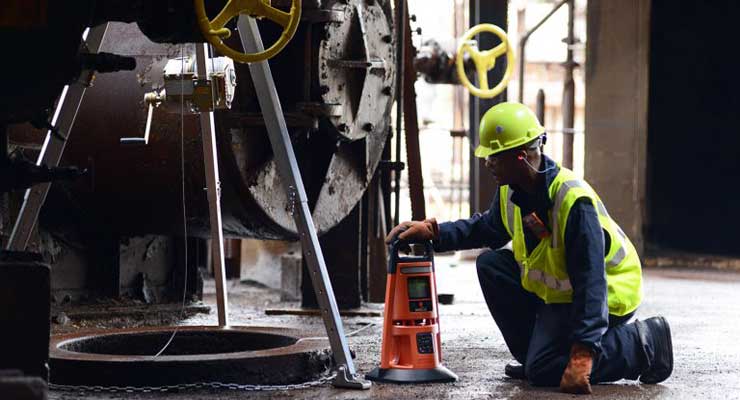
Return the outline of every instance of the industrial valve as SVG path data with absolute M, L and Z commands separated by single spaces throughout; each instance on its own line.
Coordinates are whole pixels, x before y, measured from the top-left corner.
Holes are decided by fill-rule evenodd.
M 301 18 L 302 0 L 292 0 L 289 13 L 282 11 L 272 6 L 270 0 L 228 0 L 224 7 L 214 19 L 210 20 L 206 13 L 205 0 L 194 0 L 195 11 L 199 26 L 204 37 L 221 53 L 240 63 L 247 63 L 263 61 L 271 58 L 281 51 L 294 36 Z M 223 40 L 231 36 L 231 31 L 224 25 L 241 14 L 271 20 L 283 28 L 281 35 L 275 43 L 263 51 L 255 53 L 240 52 L 225 44 Z
M 471 94 L 483 98 L 493 98 L 502 92 L 507 86 L 512 74 L 515 61 L 514 51 L 509 42 L 505 31 L 493 24 L 480 24 L 469 29 L 462 37 L 458 48 L 456 61 L 459 80 L 463 85 L 467 87 Z M 506 70 L 502 79 L 497 85 L 492 88 L 489 87 L 487 72 L 494 68 L 497 58 L 505 54 L 507 58 Z M 497 46 L 491 49 L 481 51 L 477 47 L 477 43 L 473 38 L 478 34 L 485 32 L 492 33 L 499 37 L 501 43 Z M 465 73 L 464 56 L 468 52 L 475 65 L 478 79 L 478 87 L 472 84 Z

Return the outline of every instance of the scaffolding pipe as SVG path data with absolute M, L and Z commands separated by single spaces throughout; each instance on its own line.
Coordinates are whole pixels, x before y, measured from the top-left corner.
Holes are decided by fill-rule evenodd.
M 538 119 L 541 125 L 545 127 L 545 93 L 543 89 L 539 89 L 537 94 L 536 103 L 536 108 L 535 112 Z
M 401 163 L 401 137 L 403 117 L 403 100 L 404 96 L 403 89 L 404 67 L 404 45 L 406 14 L 406 0 L 397 0 L 396 5 L 396 42 L 397 46 L 396 63 L 396 136 L 395 156 L 396 162 Z M 395 199 L 393 221 L 395 227 L 399 224 L 400 206 L 400 178 L 401 170 L 397 168 L 394 172 L 394 187 Z
M 526 64 L 525 49 L 529 37 L 536 31 L 562 6 L 566 3 L 573 0 L 561 0 L 550 12 L 531 29 L 522 36 L 519 45 L 519 56 L 520 60 L 519 67 L 519 92 L 518 101 L 523 104 L 524 82 L 524 68 Z
M 575 111 L 575 85 L 573 75 L 574 69 L 577 65 L 573 58 L 573 45 L 575 44 L 574 31 L 574 0 L 568 0 L 568 31 L 566 40 L 567 50 L 566 60 L 563 64 L 564 68 L 563 95 L 562 103 L 563 123 L 563 153 L 562 162 L 565 167 L 571 169 L 573 168 L 573 148 L 574 136 L 572 133 L 574 127 Z

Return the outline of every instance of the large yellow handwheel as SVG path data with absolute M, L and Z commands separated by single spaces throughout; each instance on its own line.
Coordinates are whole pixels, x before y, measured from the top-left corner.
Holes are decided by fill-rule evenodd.
M 283 49 L 292 38 L 296 31 L 301 17 L 301 0 L 292 0 L 291 11 L 287 13 L 271 6 L 270 0 L 229 0 L 217 16 L 211 22 L 206 14 L 204 0 L 194 0 L 195 11 L 199 26 L 206 40 L 210 43 L 222 54 L 238 62 L 245 63 L 258 62 L 272 58 Z M 255 17 L 264 17 L 278 24 L 283 27 L 283 31 L 279 39 L 270 47 L 261 52 L 255 53 L 246 53 L 238 51 L 224 44 L 223 40 L 231 36 L 231 31 L 224 25 L 240 14 L 245 14 Z
M 506 32 L 494 24 L 480 24 L 466 31 L 458 47 L 456 64 L 459 80 L 473 95 L 483 98 L 493 98 L 502 92 L 507 86 L 512 74 L 515 62 L 514 51 L 510 46 Z M 497 58 L 504 54 L 507 56 L 507 66 L 502 80 L 494 88 L 489 88 L 487 72 L 494 68 Z M 501 39 L 502 43 L 492 49 L 482 51 L 477 48 L 477 44 L 473 39 L 476 35 L 483 32 L 493 33 Z M 464 55 L 466 52 L 470 54 L 476 68 L 479 88 L 472 84 L 465 73 L 464 66 Z

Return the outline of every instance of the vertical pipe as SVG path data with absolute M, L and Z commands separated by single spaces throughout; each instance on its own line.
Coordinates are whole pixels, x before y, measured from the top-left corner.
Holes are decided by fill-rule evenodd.
M 519 52 L 518 56 L 520 60 L 518 66 L 518 102 L 523 103 L 524 76 L 524 72 L 523 68 L 525 65 L 526 60 L 524 55 L 526 38 L 526 7 L 523 7 L 517 10 L 517 35 L 519 43 Z
M 403 117 L 403 87 L 404 65 L 404 36 L 405 30 L 406 0 L 396 0 L 396 44 L 397 48 L 396 69 L 396 135 L 395 158 L 397 162 L 401 162 L 401 137 Z M 394 172 L 395 195 L 394 214 L 393 218 L 394 226 L 399 224 L 400 204 L 400 179 L 401 171 L 397 168 Z
M 536 103 L 536 115 L 541 125 L 545 127 L 545 93 L 543 89 L 539 89 L 537 94 Z
M 519 56 L 519 60 L 518 95 L 518 102 L 523 104 L 524 88 L 524 80 L 526 59 L 525 52 L 526 46 L 526 42 L 529 36 L 525 36 L 520 40 Z
M 421 158 L 420 149 L 418 116 L 416 100 L 415 83 L 417 76 L 412 57 L 413 47 L 410 27 L 408 21 L 408 12 L 403 17 L 405 27 L 403 51 L 405 57 L 403 71 L 403 116 L 404 136 L 406 148 L 406 170 L 413 220 L 426 220 L 426 212 Z
M 452 155 L 450 165 L 449 194 L 449 199 L 450 207 L 454 208 L 457 203 L 457 192 L 456 181 L 457 183 L 456 163 L 460 161 L 457 158 L 457 144 L 455 138 L 451 136 L 452 142 Z
M 470 145 L 469 158 L 469 206 L 471 214 L 482 209 L 479 203 L 480 182 L 479 178 L 480 172 L 480 163 L 477 157 L 474 156 L 473 151 L 478 144 L 478 125 L 481 117 L 480 106 L 480 100 L 477 96 L 469 95 L 469 128 L 468 132 Z M 480 0 L 469 0 L 469 19 L 468 23 L 469 27 L 473 27 L 479 23 L 481 11 Z
M 5 168 L 9 164 L 8 151 L 8 144 L 7 125 L 0 123 L 0 168 Z M 6 219 L 9 218 L 7 197 L 7 193 L 0 193 L 0 246 L 4 245 Z
M 469 136 L 471 145 L 469 155 L 470 199 L 471 212 L 483 212 L 488 209 L 497 189 L 495 185 L 491 182 L 481 159 L 473 156 L 473 150 L 478 143 L 478 128 L 482 114 L 492 106 L 507 99 L 508 93 L 504 92 L 492 99 L 482 99 L 474 96 L 470 97 Z M 483 22 L 492 23 L 506 30 L 508 25 L 507 15 L 508 5 L 508 0 L 470 0 L 469 19 L 469 25 L 473 26 Z M 496 63 L 495 69 L 489 71 L 488 78 L 489 82 L 498 82 L 503 77 L 506 63 Z M 479 48 L 488 49 L 495 47 L 498 41 L 494 35 L 479 35 Z
M 380 190 L 383 196 L 382 198 L 384 211 L 383 215 L 384 219 L 383 223 L 386 228 L 392 228 L 393 219 L 391 213 L 391 191 L 392 187 L 391 182 L 392 177 L 390 168 L 379 168 L 380 184 Z M 389 123 L 387 139 L 382 151 L 381 160 L 384 161 L 390 162 L 392 157 L 391 151 L 393 134 L 393 128 Z M 384 230 L 383 235 L 387 234 L 388 230 Z
M 453 214 L 455 219 L 462 218 L 462 213 L 461 209 L 464 198 L 462 183 L 463 179 L 463 153 L 462 138 L 455 136 L 459 133 L 466 134 L 465 127 L 465 99 L 466 92 L 464 88 L 457 85 L 453 87 L 453 132 L 451 132 L 451 136 L 453 143 L 453 153 L 451 169 L 451 182 L 450 201 L 453 207 L 457 208 L 457 214 Z M 456 0 L 453 9 L 453 34 L 456 38 L 461 36 L 466 29 L 464 8 L 465 1 L 461 0 Z
M 574 133 L 575 93 L 573 73 L 576 64 L 573 59 L 574 29 L 574 0 L 568 1 L 568 35 L 566 39 L 567 51 L 567 56 L 564 65 L 564 80 L 562 106 L 563 120 L 563 153 L 562 164 L 567 168 L 573 169 L 573 149 Z

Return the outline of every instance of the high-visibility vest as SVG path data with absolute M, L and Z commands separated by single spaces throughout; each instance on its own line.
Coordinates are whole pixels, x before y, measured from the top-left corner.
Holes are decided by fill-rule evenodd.
M 551 228 L 551 235 L 541 240 L 529 255 L 526 247 L 520 208 L 511 201 L 513 191 L 507 186 L 500 186 L 500 207 L 502 220 L 512 239 L 513 252 L 521 271 L 522 286 L 539 297 L 547 304 L 572 302 L 572 286 L 567 272 L 564 241 L 566 223 L 571 209 L 577 200 L 583 198 L 590 199 L 598 213 L 598 218 L 605 235 L 609 235 L 611 244 L 604 259 L 606 274 L 609 312 L 614 315 L 623 316 L 635 310 L 642 300 L 642 278 L 640 261 L 635 248 L 623 231 L 609 215 L 603 203 L 590 185 L 566 168 L 560 167 L 560 171 L 549 187 L 548 193 L 554 207 L 548 211 Z

